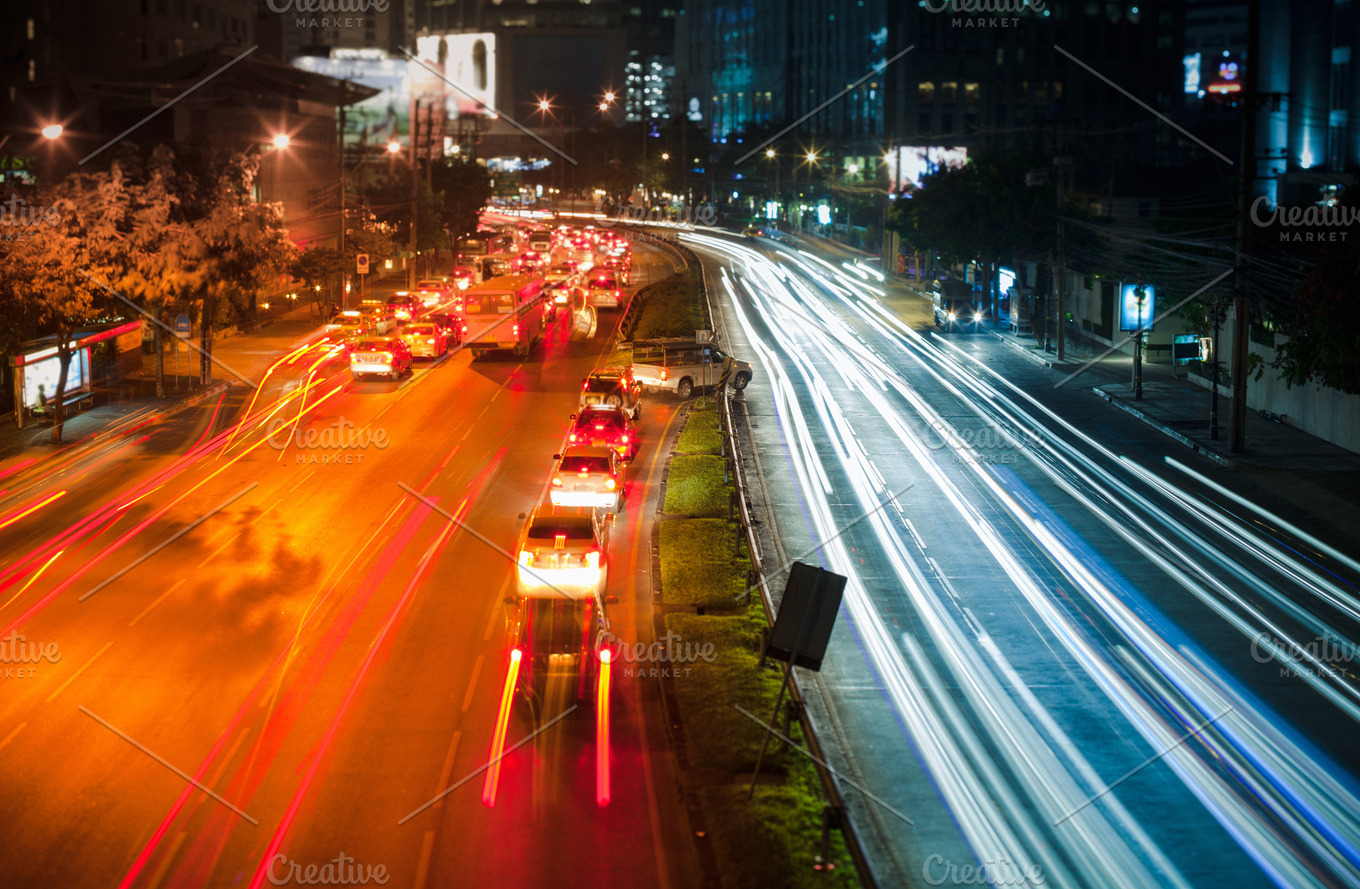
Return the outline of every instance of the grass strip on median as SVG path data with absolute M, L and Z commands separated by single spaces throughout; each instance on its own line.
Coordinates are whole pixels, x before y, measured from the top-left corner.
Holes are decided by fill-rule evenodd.
M 693 517 L 663 521 L 658 529 L 663 601 L 721 610 L 706 614 L 671 613 L 664 617 L 665 629 L 683 642 L 683 651 L 694 654 L 682 663 L 667 663 L 668 677 L 685 735 L 685 781 L 707 828 L 723 889 L 755 889 L 768 886 L 805 887 L 859 887 L 858 877 L 839 830 L 831 831 L 830 871 L 813 869 L 820 848 L 824 799 L 815 763 L 776 738 L 767 751 L 755 797 L 747 802 L 747 787 L 764 735 L 761 726 L 736 708 L 770 716 L 783 676 L 774 663 L 758 667 L 761 632 L 768 622 L 760 599 L 737 605 L 745 586 L 749 555 L 738 543 L 738 524 L 725 518 L 728 486 L 724 484 L 722 457 L 693 455 L 673 457 L 667 472 L 665 513 Z M 716 413 L 697 401 L 678 440 L 677 450 L 700 450 L 698 443 L 712 442 L 713 451 L 721 448 Z M 796 719 L 787 732 L 794 743 L 805 743 Z M 707 517 L 716 506 L 718 518 Z

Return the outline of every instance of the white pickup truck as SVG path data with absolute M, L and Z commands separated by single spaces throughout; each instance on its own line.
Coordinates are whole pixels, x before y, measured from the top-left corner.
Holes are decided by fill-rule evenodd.
M 728 382 L 736 390 L 743 390 L 751 380 L 753 371 L 749 363 L 724 354 L 715 343 L 700 343 L 692 338 L 679 337 L 662 339 L 634 341 L 632 373 L 637 382 L 648 392 L 670 391 L 682 398 L 689 398 L 695 390 L 716 386 L 723 377 L 725 371 L 730 370 Z

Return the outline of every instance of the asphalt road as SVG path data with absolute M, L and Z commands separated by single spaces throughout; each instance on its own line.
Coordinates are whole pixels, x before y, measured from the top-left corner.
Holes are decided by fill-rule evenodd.
M 816 563 L 850 579 L 822 673 L 808 676 L 811 711 L 882 885 L 964 883 L 980 864 L 1008 885 L 1115 886 L 1353 885 L 1360 877 L 1355 705 L 1360 688 L 1350 667 L 1360 633 L 1355 541 L 1345 521 L 1355 504 L 1311 512 L 1269 497 L 1298 528 L 1290 530 L 1256 509 L 1261 483 L 1228 478 L 1142 424 L 1052 375 L 990 338 L 935 335 L 924 301 L 892 298 L 870 272 L 776 245 L 698 233 L 681 237 L 704 256 L 726 350 L 760 369 L 741 398 L 757 475 L 755 496 L 777 590 L 788 561 Z M 1210 483 L 1247 490 L 1245 503 L 1234 501 Z
M 308 392 L 303 434 L 290 445 L 275 419 L 296 417 L 303 373 L 289 368 L 259 399 L 252 423 L 232 433 L 222 406 L 211 403 L 142 434 L 124 437 L 43 478 L 30 493 L 67 493 L 4 532 L 0 636 L 23 635 L 6 653 L 23 674 L 5 679 L 0 704 L 0 806 L 14 817 L 0 853 L 1 883 L 17 886 L 216 886 L 300 882 L 307 866 L 340 861 L 349 874 L 382 867 L 391 885 L 696 885 L 697 869 L 654 682 L 616 676 L 613 687 L 610 803 L 596 805 L 595 702 L 565 692 L 538 716 L 517 705 L 508 726 L 505 756 L 494 808 L 483 804 L 483 781 L 508 663 L 505 598 L 513 579 L 512 548 L 526 512 L 540 499 L 583 378 L 605 347 L 605 338 L 571 344 L 561 323 L 528 361 L 456 353 L 401 382 L 351 382 L 343 365 L 321 365 Z M 658 442 L 671 431 L 676 403 L 647 403 L 626 509 L 613 531 L 609 579 L 613 628 L 623 640 L 651 639 L 648 503 L 659 481 Z M 636 286 L 665 271 L 667 258 L 640 247 Z

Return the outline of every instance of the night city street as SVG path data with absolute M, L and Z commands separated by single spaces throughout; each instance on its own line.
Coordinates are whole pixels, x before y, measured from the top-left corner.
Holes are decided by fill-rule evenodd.
M 40 0 L 5 16 L 0 125 L 0 410 L 0 888 L 349 886 L 450 887 L 1360 887 L 1360 237 L 1360 68 L 1349 61 L 1360 27 L 1349 0 L 1203 0 L 1100 3 L 849 0 L 357 0 Z

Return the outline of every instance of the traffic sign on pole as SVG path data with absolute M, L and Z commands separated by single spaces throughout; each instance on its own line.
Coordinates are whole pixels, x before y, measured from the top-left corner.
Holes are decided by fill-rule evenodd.
M 356 259 L 357 269 L 357 273 L 361 275 L 365 275 L 369 273 L 369 254 L 357 254 Z

